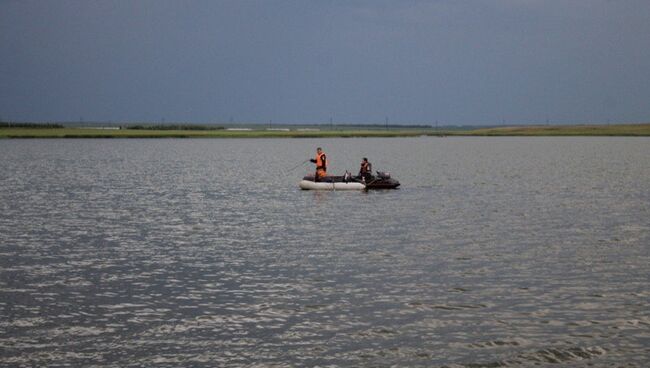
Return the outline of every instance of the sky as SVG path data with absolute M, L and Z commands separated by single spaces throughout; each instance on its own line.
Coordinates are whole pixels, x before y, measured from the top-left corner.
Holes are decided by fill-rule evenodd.
M 340 1 L 280 0 L 194 1 L 140 0 L 132 1 L 0 0 L 0 119 L 7 121 L 111 121 L 116 122 L 269 123 L 371 123 L 464 125 L 650 122 L 650 0 L 520 0 Z

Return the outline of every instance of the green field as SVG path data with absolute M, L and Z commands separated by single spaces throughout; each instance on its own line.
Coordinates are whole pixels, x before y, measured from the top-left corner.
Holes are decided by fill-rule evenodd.
M 112 129 L 64 128 L 47 129 L 31 128 L 0 128 L 0 138 L 316 138 L 339 137 L 404 137 L 426 135 L 433 135 L 435 130 L 417 130 L 411 129 L 399 130 L 395 129 L 383 130 L 371 129 L 365 130 L 357 129 L 351 130 L 293 131 L 275 131 L 259 130 L 241 131 L 219 130 L 147 130 L 125 129 L 116 130 Z
M 149 129 L 100 129 L 67 127 L 59 128 L 48 128 L 30 127 L 26 128 L 6 127 L 0 127 L 0 138 L 321 138 L 344 137 L 403 137 L 426 136 L 650 136 L 650 124 L 627 124 L 623 125 L 582 125 L 560 126 L 522 126 L 473 129 L 439 129 L 415 128 L 402 129 L 398 128 L 382 129 L 355 129 L 311 130 L 307 131 L 295 130 L 285 131 L 260 129 L 256 130 L 197 130 L 167 129 L 163 130 Z
M 559 126 L 532 126 L 500 127 L 470 130 L 465 132 L 460 132 L 460 135 L 489 136 L 650 136 L 650 124 L 623 124 L 619 125 L 581 125 Z

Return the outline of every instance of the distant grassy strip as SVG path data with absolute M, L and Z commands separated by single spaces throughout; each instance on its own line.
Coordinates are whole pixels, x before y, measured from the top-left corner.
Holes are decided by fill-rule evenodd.
M 502 127 L 468 130 L 403 129 L 350 129 L 310 131 L 274 131 L 258 130 L 244 131 L 218 130 L 161 130 L 139 129 L 119 129 L 57 128 L 14 128 L 0 127 L 0 138 L 315 138 L 356 137 L 402 137 L 427 136 L 562 136 L 650 136 L 650 124 L 627 124 L 623 125 L 608 125 L 534 126 Z
M 173 124 L 169 125 L 137 125 L 129 126 L 125 129 L 142 130 L 193 130 L 222 130 L 226 128 L 219 126 L 197 125 L 187 124 L 179 125 L 181 124 Z
M 267 131 L 263 130 L 241 131 L 217 130 L 150 130 L 128 129 L 115 130 L 103 129 L 70 128 L 54 129 L 41 129 L 1 128 L 0 133 L 0 138 L 317 138 L 340 137 L 404 137 L 426 135 L 436 135 L 440 134 L 431 130 L 348 130 L 314 131 Z
M 650 136 L 650 124 L 626 124 L 622 125 L 582 125 L 560 126 L 533 126 L 501 127 L 494 128 L 478 129 L 461 132 L 454 132 L 449 134 L 458 135 L 483 136 Z

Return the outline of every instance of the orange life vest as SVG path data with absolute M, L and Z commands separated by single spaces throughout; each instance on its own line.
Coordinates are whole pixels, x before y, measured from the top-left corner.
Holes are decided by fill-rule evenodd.
M 370 163 L 368 162 L 362 162 L 361 165 L 360 170 L 360 174 L 363 174 L 370 173 Z
M 318 177 L 322 177 L 326 176 L 327 162 L 326 156 L 323 151 L 319 154 L 317 154 L 315 159 L 316 161 L 316 173 Z

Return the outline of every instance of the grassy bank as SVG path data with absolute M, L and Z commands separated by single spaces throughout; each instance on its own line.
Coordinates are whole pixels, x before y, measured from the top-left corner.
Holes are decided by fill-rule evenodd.
M 411 129 L 405 130 L 337 130 L 315 131 L 276 131 L 258 130 L 242 131 L 220 130 L 162 130 L 140 129 L 99 129 L 77 128 L 45 129 L 31 128 L 0 128 L 0 138 L 317 138 L 340 137 L 404 137 L 426 135 L 434 135 L 434 130 L 415 130 Z
M 650 136 L 650 124 L 626 124 L 624 125 L 582 125 L 560 126 L 533 126 L 501 127 L 478 129 L 451 134 L 460 135 L 485 136 Z
M 387 137 L 446 136 L 650 136 L 650 124 L 628 124 L 624 125 L 583 125 L 561 126 L 523 126 L 457 130 L 439 129 L 349 129 L 319 130 L 291 130 L 287 131 L 269 130 L 229 130 L 225 129 L 211 130 L 178 129 L 174 130 L 148 129 L 100 129 L 67 127 L 61 128 L 48 128 L 32 127 L 27 128 L 5 127 L 0 127 L 0 138 L 321 138 L 344 137 Z

